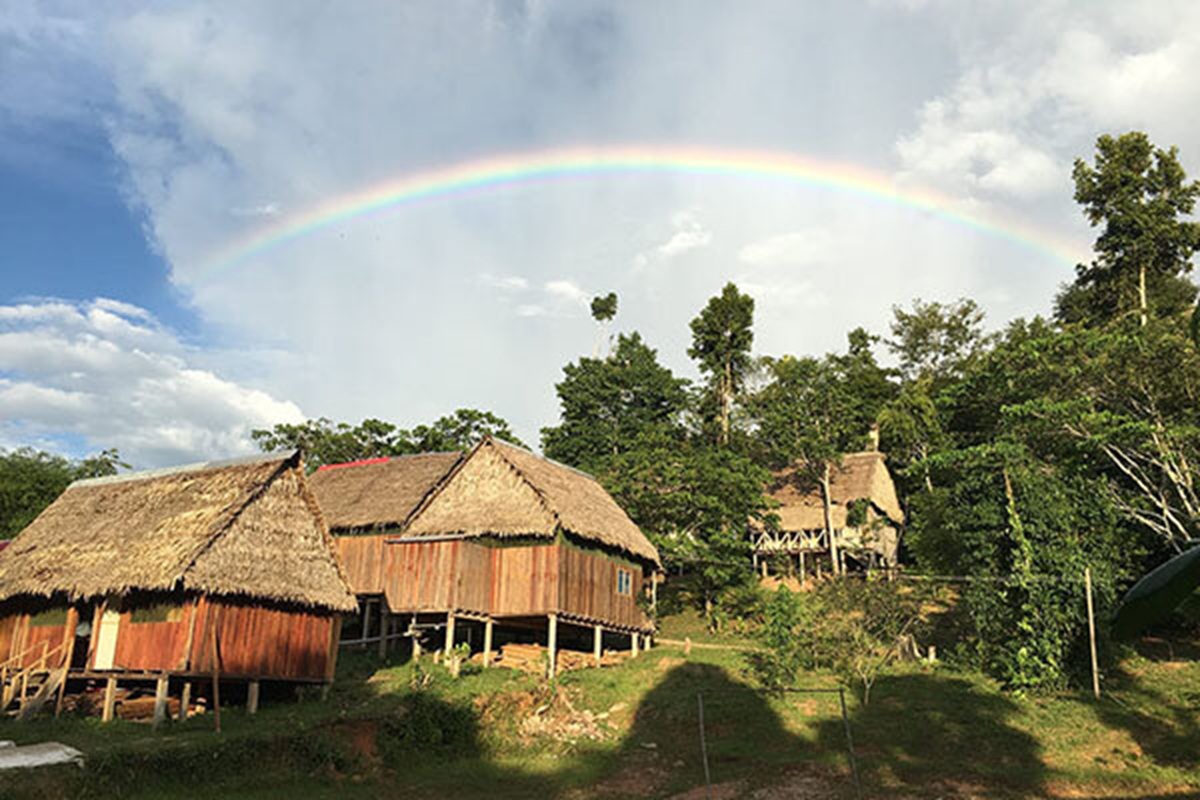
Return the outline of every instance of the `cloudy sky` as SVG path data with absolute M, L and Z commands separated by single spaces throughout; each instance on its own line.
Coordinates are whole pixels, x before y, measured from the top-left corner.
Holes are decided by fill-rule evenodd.
M 1089 154 L 1097 134 L 1142 128 L 1160 145 L 1178 144 L 1189 172 L 1200 172 L 1200 3 L 1190 2 L 792 2 L 430 2 L 79 3 L 6 0 L 0 13 L 0 448 L 28 444 L 78 455 L 113 445 L 140 468 L 246 452 L 249 429 L 321 415 L 354 421 L 370 415 L 412 425 L 464 406 L 485 407 L 511 420 L 527 442 L 557 417 L 553 385 L 563 364 L 592 352 L 598 334 L 585 305 L 594 293 L 619 292 L 618 330 L 640 330 L 669 365 L 690 376 L 687 321 L 731 279 L 757 299 L 756 350 L 817 354 L 839 346 L 854 325 L 885 333 L 893 303 L 976 297 L 993 323 L 1045 311 L 1092 237 L 1071 200 L 1070 161 Z M 898 199 L 879 201 L 838 184 L 676 171 L 592 173 L 457 192 L 346 219 L 231 260 L 238 242 L 405 177 L 502 155 L 617 147 L 725 150 L 802 158 L 831 172 L 866 174 Z M 931 193 L 961 222 L 904 201 Z

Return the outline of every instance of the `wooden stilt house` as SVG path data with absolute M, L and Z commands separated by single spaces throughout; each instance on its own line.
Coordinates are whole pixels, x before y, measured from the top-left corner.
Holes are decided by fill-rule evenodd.
M 329 533 L 305 478 L 298 452 L 123 475 L 75 482 L 0 554 L 0 657 L 5 706 L 29 698 L 29 681 L 41 686 L 39 704 L 51 694 L 99 680 L 107 684 L 105 716 L 117 683 L 153 682 L 162 697 L 174 686 L 187 693 L 196 679 L 248 682 L 256 703 L 259 681 L 329 682 L 333 675 L 341 615 L 357 605 L 337 562 Z
M 769 563 L 803 574 L 832 568 L 831 558 L 847 559 L 863 569 L 878 566 L 892 567 L 896 564 L 900 535 L 905 518 L 883 453 L 875 451 L 848 453 L 833 468 L 830 480 L 832 544 L 827 533 L 821 486 L 804 480 L 795 467 L 776 472 L 768 494 L 779 506 L 771 511 L 779 518 L 779 530 L 759 530 L 754 533 L 754 558 L 765 576 Z
M 543 635 L 551 651 L 568 639 L 586 642 L 599 652 L 606 634 L 627 636 L 634 649 L 654 632 L 642 600 L 661 564 L 656 549 L 593 477 L 504 442 L 486 438 L 464 456 L 415 457 L 323 468 L 312 477 L 313 488 L 349 562 L 351 583 L 361 598 L 380 598 L 379 631 L 368 628 L 366 638 L 385 643 L 399 632 L 418 637 L 427 629 L 447 649 L 464 640 L 489 655 L 496 636 Z M 377 492 L 394 494 L 392 500 L 376 496 Z

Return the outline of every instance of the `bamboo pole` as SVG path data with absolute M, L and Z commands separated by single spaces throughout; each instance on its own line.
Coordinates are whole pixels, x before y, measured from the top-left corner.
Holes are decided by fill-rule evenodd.
M 1091 666 L 1094 698 L 1099 699 L 1101 695 L 1098 668 L 1098 660 L 1091 575 L 1090 566 L 1085 568 L 1085 589 L 1088 619 Z

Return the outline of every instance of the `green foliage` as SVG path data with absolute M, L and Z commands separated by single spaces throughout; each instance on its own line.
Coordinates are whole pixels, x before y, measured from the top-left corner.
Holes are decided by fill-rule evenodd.
M 715 429 L 715 441 L 722 446 L 729 444 L 732 413 L 735 401 L 753 367 L 752 356 L 754 299 L 741 293 L 731 281 L 723 289 L 720 295 L 711 298 L 706 306 L 690 324 L 693 336 L 688 355 L 696 361 L 701 373 L 707 376 L 709 393 L 715 410 L 715 419 L 707 420 Z
M 780 586 L 770 596 L 763 608 L 763 621 L 755 636 L 756 644 L 762 649 L 747 654 L 747 662 L 751 673 L 762 686 L 768 689 L 777 690 L 795 685 L 800 669 L 816 667 L 811 640 L 817 621 L 810 604 L 805 602 L 805 597 L 790 590 L 785 586 Z
M 1092 566 L 1097 607 L 1103 612 L 1112 606 L 1116 581 L 1123 575 L 1126 556 L 1121 546 L 1117 518 L 1094 479 L 1055 469 L 1036 459 L 1020 444 L 1002 443 L 941 454 L 933 458 L 938 489 L 913 505 L 909 544 L 923 567 L 973 577 L 963 588 L 961 602 L 969 620 L 971 637 L 959 655 L 1008 686 L 1017 690 L 1061 688 L 1086 665 L 1086 617 L 1082 581 L 1084 567 Z
M 846 684 L 860 686 L 863 705 L 869 703 L 871 689 L 898 654 L 900 636 L 920 634 L 922 593 L 912 588 L 877 580 L 844 579 L 826 582 L 805 593 L 794 593 L 782 586 L 772 594 L 763 611 L 763 621 L 755 636 L 759 651 L 748 654 L 747 662 L 751 672 L 764 687 L 774 690 L 794 685 L 802 669 L 829 669 L 838 674 Z
M 1078 266 L 1076 282 L 1060 299 L 1058 311 L 1061 320 L 1098 326 L 1136 311 L 1144 325 L 1148 314 L 1171 315 L 1189 306 L 1195 289 L 1179 281 L 1178 275 L 1192 271 L 1191 257 L 1200 247 L 1200 223 L 1186 219 L 1192 212 L 1200 192 L 1200 181 L 1188 182 L 1175 147 L 1165 150 L 1155 147 L 1143 132 L 1130 132 L 1119 136 L 1103 135 L 1097 139 L 1094 166 L 1079 158 L 1074 165 L 1075 196 L 1091 225 L 1102 227 L 1095 244 L 1096 259 L 1090 264 Z
M 0 539 L 10 539 L 26 527 L 73 481 L 116 474 L 119 468 L 128 468 L 115 449 L 109 449 L 78 461 L 72 461 L 64 457 L 26 447 L 10 451 L 0 450 Z
M 379 752 L 385 763 L 394 768 L 402 768 L 413 756 L 451 758 L 476 757 L 481 754 L 478 732 L 479 721 L 477 712 L 468 705 L 447 701 L 428 691 L 415 691 L 406 696 L 393 712 L 380 721 Z
M 618 299 L 616 292 L 611 292 L 603 296 L 597 296 L 592 299 L 590 306 L 592 317 L 598 322 L 607 322 L 612 320 L 617 313 Z
M 542 446 L 547 456 L 589 472 L 603 472 L 610 460 L 629 450 L 642 436 L 678 427 L 688 399 L 685 380 L 676 378 L 670 370 L 658 363 L 656 352 L 636 333 L 619 335 L 615 350 L 605 359 L 583 358 L 564 367 L 564 378 L 556 387 L 561 409 L 560 425 L 542 429 Z
M 458 409 L 453 414 L 442 417 L 432 423 L 407 430 L 377 419 L 367 419 L 356 426 L 322 417 L 297 424 L 280 423 L 269 429 L 256 429 L 251 432 L 251 438 L 263 452 L 274 452 L 299 448 L 304 454 L 306 466 L 311 470 L 324 464 L 341 463 L 371 458 L 396 456 L 427 452 L 466 450 L 486 434 L 521 445 L 505 420 L 489 412 L 472 409 Z
M 913 301 L 911 311 L 893 305 L 892 339 L 886 344 L 898 358 L 902 375 L 909 381 L 924 378 L 937 384 L 955 377 L 987 343 L 982 331 L 984 313 L 973 300 L 962 298 L 952 303 L 926 302 L 918 298 Z

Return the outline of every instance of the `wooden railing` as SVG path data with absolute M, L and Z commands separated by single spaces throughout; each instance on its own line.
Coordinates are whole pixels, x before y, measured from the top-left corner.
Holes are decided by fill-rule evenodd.
M 0 710 L 7 709 L 17 695 L 17 689 L 19 684 L 22 699 L 27 695 L 30 676 L 36 672 L 49 672 L 51 659 L 61 653 L 64 657 L 70 640 L 66 640 L 51 649 L 49 640 L 45 640 L 0 663 L 0 684 L 3 688 L 0 698 Z M 28 666 L 24 666 L 31 654 L 41 652 Z

